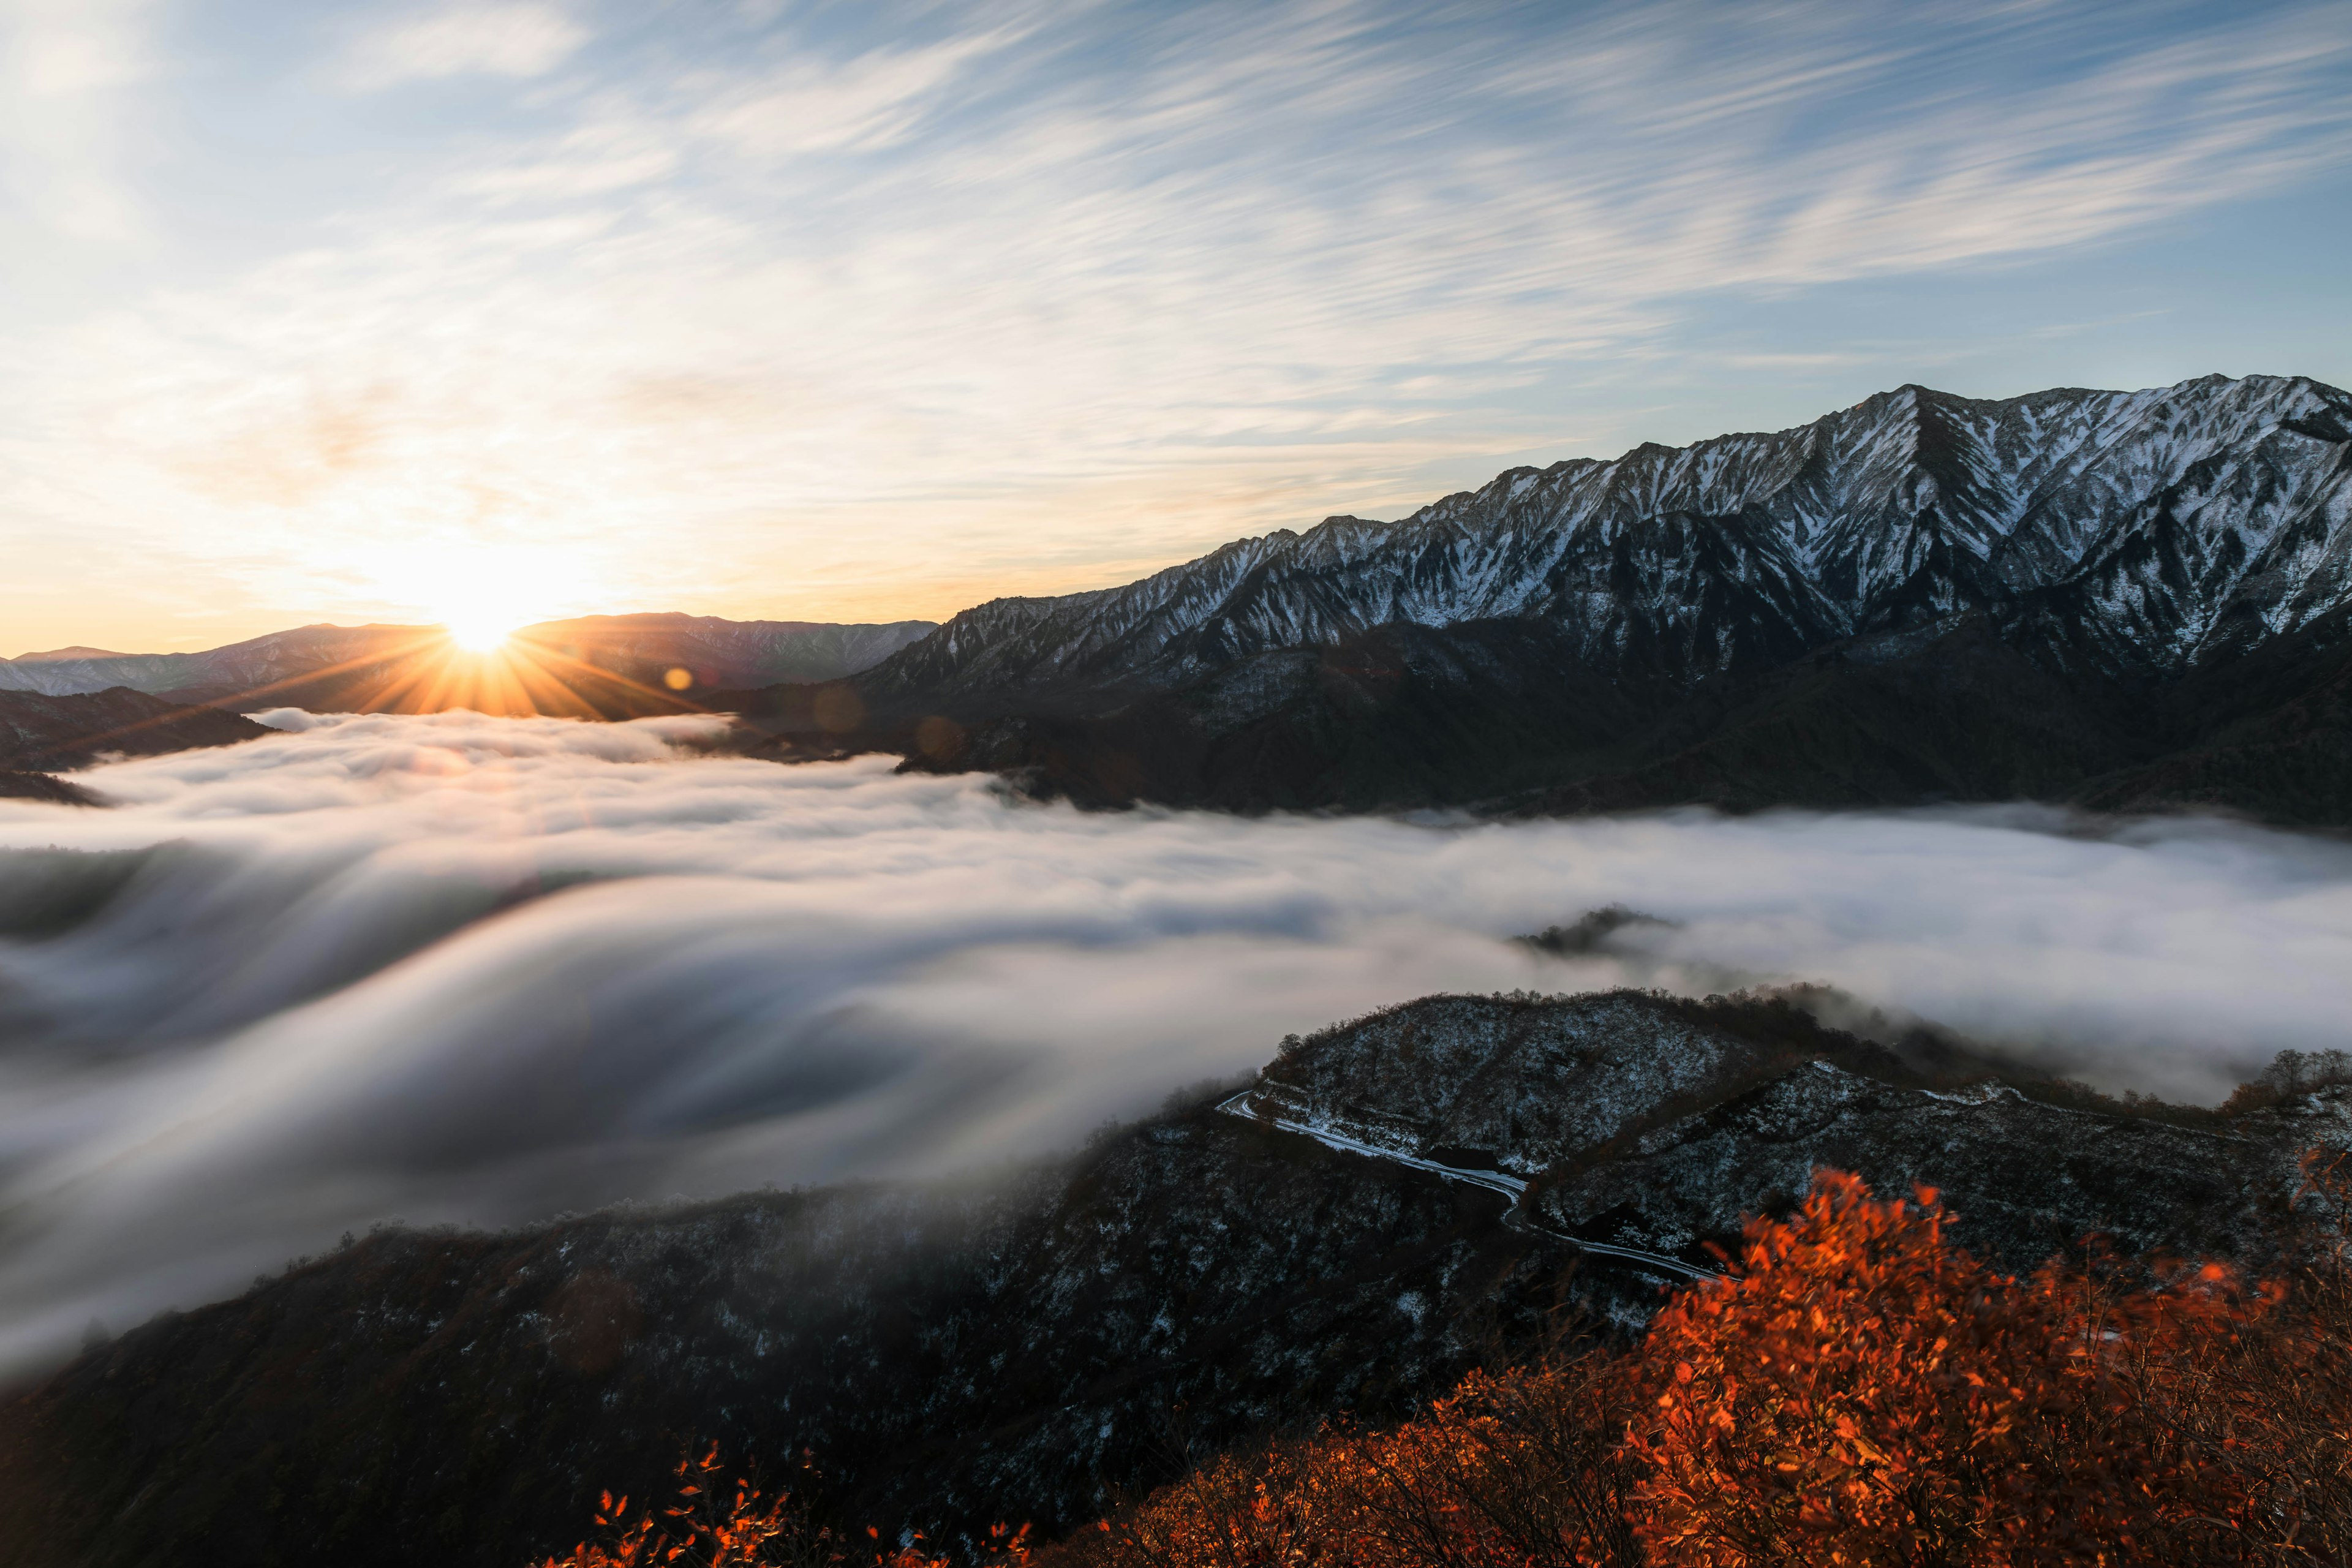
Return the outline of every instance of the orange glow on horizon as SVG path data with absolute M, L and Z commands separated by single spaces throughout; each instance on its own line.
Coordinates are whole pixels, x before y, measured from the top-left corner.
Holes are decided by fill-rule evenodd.
M 454 626 L 444 626 L 395 647 L 241 692 L 247 703 L 283 692 L 283 700 L 320 711 L 417 713 L 467 710 L 496 717 L 625 718 L 710 711 L 688 697 L 667 677 L 656 677 L 672 690 L 592 664 L 571 650 L 508 634 L 486 650 L 470 647 L 459 641 Z

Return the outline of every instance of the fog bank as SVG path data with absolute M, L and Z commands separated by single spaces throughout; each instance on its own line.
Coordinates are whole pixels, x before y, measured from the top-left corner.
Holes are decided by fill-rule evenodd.
M 275 739 L 92 770 L 110 812 L 0 800 L 0 1369 L 57 1352 L 95 1315 L 119 1330 L 165 1304 L 193 1304 L 383 1217 L 501 1224 L 624 1198 L 951 1171 L 1066 1145 L 1102 1118 L 1143 1110 L 1173 1086 L 1262 1064 L 1280 1037 L 1431 991 L 1655 984 L 1700 992 L 1773 980 L 1820 980 L 2121 1088 L 2210 1101 L 2279 1049 L 2343 1046 L 2352 1008 L 2352 848 L 2217 822 L 2166 822 L 2089 836 L 2057 815 L 2021 811 L 1719 818 L 1702 814 L 1508 825 L 1083 813 L 1010 800 L 984 777 L 893 776 L 889 758 L 793 767 L 695 753 L 698 718 L 602 725 L 449 715 L 321 717 L 283 712 Z M 1615 902 L 1681 923 L 1626 928 L 1603 955 L 1554 961 L 1504 940 Z

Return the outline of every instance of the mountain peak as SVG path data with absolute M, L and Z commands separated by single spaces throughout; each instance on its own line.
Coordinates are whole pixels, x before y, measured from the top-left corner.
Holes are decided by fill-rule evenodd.
M 50 650 L 24 653 L 10 662 L 22 663 L 59 662 L 91 658 L 111 658 L 126 657 L 119 652 L 80 645 L 75 645 Z

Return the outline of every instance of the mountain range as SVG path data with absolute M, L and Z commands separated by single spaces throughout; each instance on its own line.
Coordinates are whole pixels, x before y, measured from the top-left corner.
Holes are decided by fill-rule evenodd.
M 606 718 L 690 708 L 689 690 L 835 679 L 864 669 L 933 628 L 933 622 L 909 621 L 880 625 L 730 620 L 677 613 L 588 616 L 531 625 L 514 633 L 500 663 L 513 667 L 544 705 L 535 710 Z M 318 624 L 202 652 L 136 655 L 78 647 L 0 659 L 0 688 L 63 697 L 121 687 L 187 703 L 207 703 L 243 712 L 293 705 L 319 710 L 417 710 L 498 694 L 496 682 L 468 681 L 467 659 L 439 626 L 378 625 L 351 627 Z
M 2136 394 L 2064 389 L 1983 402 L 1907 385 L 1795 428 L 1517 469 L 1388 523 L 1349 516 L 1244 541 L 1119 588 L 982 604 L 837 686 L 728 695 L 784 745 L 845 730 L 930 768 L 997 768 L 1089 805 L 1146 800 L 1248 809 L 1465 806 L 1503 811 L 1603 809 L 1681 804 L 1853 805 L 2030 797 L 2123 810 L 2222 806 L 2303 825 L 2352 822 L 2352 395 L 2305 378 L 2212 376 Z
M 2097 1231 L 2128 1253 L 2210 1254 L 2262 1268 L 2296 1200 L 2300 1150 L 2352 1146 L 2352 1067 L 2289 1056 L 2218 1111 L 2108 1100 L 1931 1026 L 1881 1019 L 1834 993 L 1801 988 L 1703 1001 L 1645 994 L 1430 997 L 1284 1042 L 1253 1078 L 1177 1095 L 1160 1113 L 1013 1170 L 933 1185 L 869 1184 L 572 1215 L 499 1235 L 387 1226 L 221 1301 L 133 1328 L 0 1400 L 0 1538 L 39 1564 L 525 1563 L 577 1541 L 599 1492 L 656 1483 L 689 1441 L 814 1489 L 828 1519 L 961 1542 L 997 1518 L 1070 1530 L 1200 1456 L 1340 1415 L 1381 1421 L 1443 1392 L 1466 1366 L 1538 1354 L 1566 1325 L 1634 1333 L 1668 1290 L 1706 1272 L 1745 1214 L 1783 1212 L 1823 1164 L 1854 1171 L 1885 1194 L 1942 1187 L 1960 1245 L 2021 1269 Z M 777 758 L 894 749 L 915 769 L 993 768 L 1084 804 L 1512 812 L 2036 798 L 2123 811 L 2219 806 L 2302 825 L 2352 825 L 2352 397 L 2308 380 L 2214 377 L 2142 394 L 2056 391 L 1986 403 L 1906 386 L 1795 429 L 1513 471 L 1391 523 L 1348 517 L 1245 542 L 1116 589 L 985 604 L 940 625 L 753 630 L 682 617 L 610 617 L 530 629 L 520 697 L 606 718 L 688 705 L 735 712 Z M 74 647 L 7 663 L 0 790 L 72 790 L 44 773 L 113 751 L 223 743 L 254 727 L 225 708 L 440 705 L 469 697 L 431 628 L 317 628 L 156 665 Z M 1603 952 L 1635 917 L 1611 910 L 1526 940 L 1549 952 Z M 102 913 L 103 896 L 39 913 L 38 936 Z
M 85 805 L 102 804 L 89 788 L 57 774 L 110 755 L 147 754 L 257 739 L 268 731 L 239 715 L 293 706 L 316 711 L 412 712 L 468 708 L 487 712 L 612 720 L 709 710 L 713 690 L 784 681 L 829 681 L 867 668 L 933 627 L 929 621 L 869 625 L 728 620 L 673 614 L 590 616 L 523 627 L 492 656 L 463 650 L 439 626 L 308 626 L 196 653 L 134 655 L 78 646 L 0 659 L 0 795 Z
M 1793 428 L 1515 469 L 1391 522 L 1347 517 L 1241 541 L 1129 584 L 1066 595 L 991 600 L 940 624 L 738 623 L 675 615 L 588 617 L 525 628 L 491 665 L 459 657 L 437 627 L 308 627 L 199 654 L 129 656 L 76 647 L 0 661 L 0 689 L 74 695 L 121 685 L 187 704 L 408 710 L 459 706 L 609 719 L 698 709 L 738 713 L 754 749 L 785 760 L 892 750 L 919 770 L 993 770 L 1089 806 L 1149 802 L 1242 810 L 1461 808 L 1506 816 L 1703 804 L 1727 809 L 2038 799 L 2105 811 L 2232 810 L 2288 826 L 2352 826 L 2352 395 L 2303 377 L 2214 376 L 2134 393 L 2060 389 L 1987 402 L 1907 385 Z

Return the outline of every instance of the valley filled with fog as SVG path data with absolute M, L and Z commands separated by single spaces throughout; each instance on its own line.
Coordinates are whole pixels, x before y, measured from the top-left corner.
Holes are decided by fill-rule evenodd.
M 2352 847 L 2210 820 L 2098 825 L 2026 809 L 1723 817 L 1699 813 L 1516 823 L 1081 812 L 1018 800 L 989 775 L 896 776 L 891 757 L 789 767 L 704 752 L 718 720 L 672 719 L 609 725 L 451 714 L 326 718 L 282 710 L 270 740 L 116 764 L 80 774 L 110 810 L 0 800 L 0 850 L 9 863 L 0 938 L 0 1364 L 22 1365 L 69 1348 L 94 1319 L 120 1331 L 165 1305 L 194 1305 L 381 1220 L 504 1225 L 609 1203 L 860 1178 L 955 1175 L 1053 1151 L 1191 1082 L 1252 1070 L 1289 1034 L 1431 992 L 1653 986 L 1699 993 L 1799 979 L 1840 987 L 1868 1005 L 1929 1019 L 2102 1086 L 2211 1102 L 2279 1049 L 2338 1047 L 2352 1004 Z M 1552 958 L 1510 940 L 1614 903 L 1655 916 L 1585 957 Z

